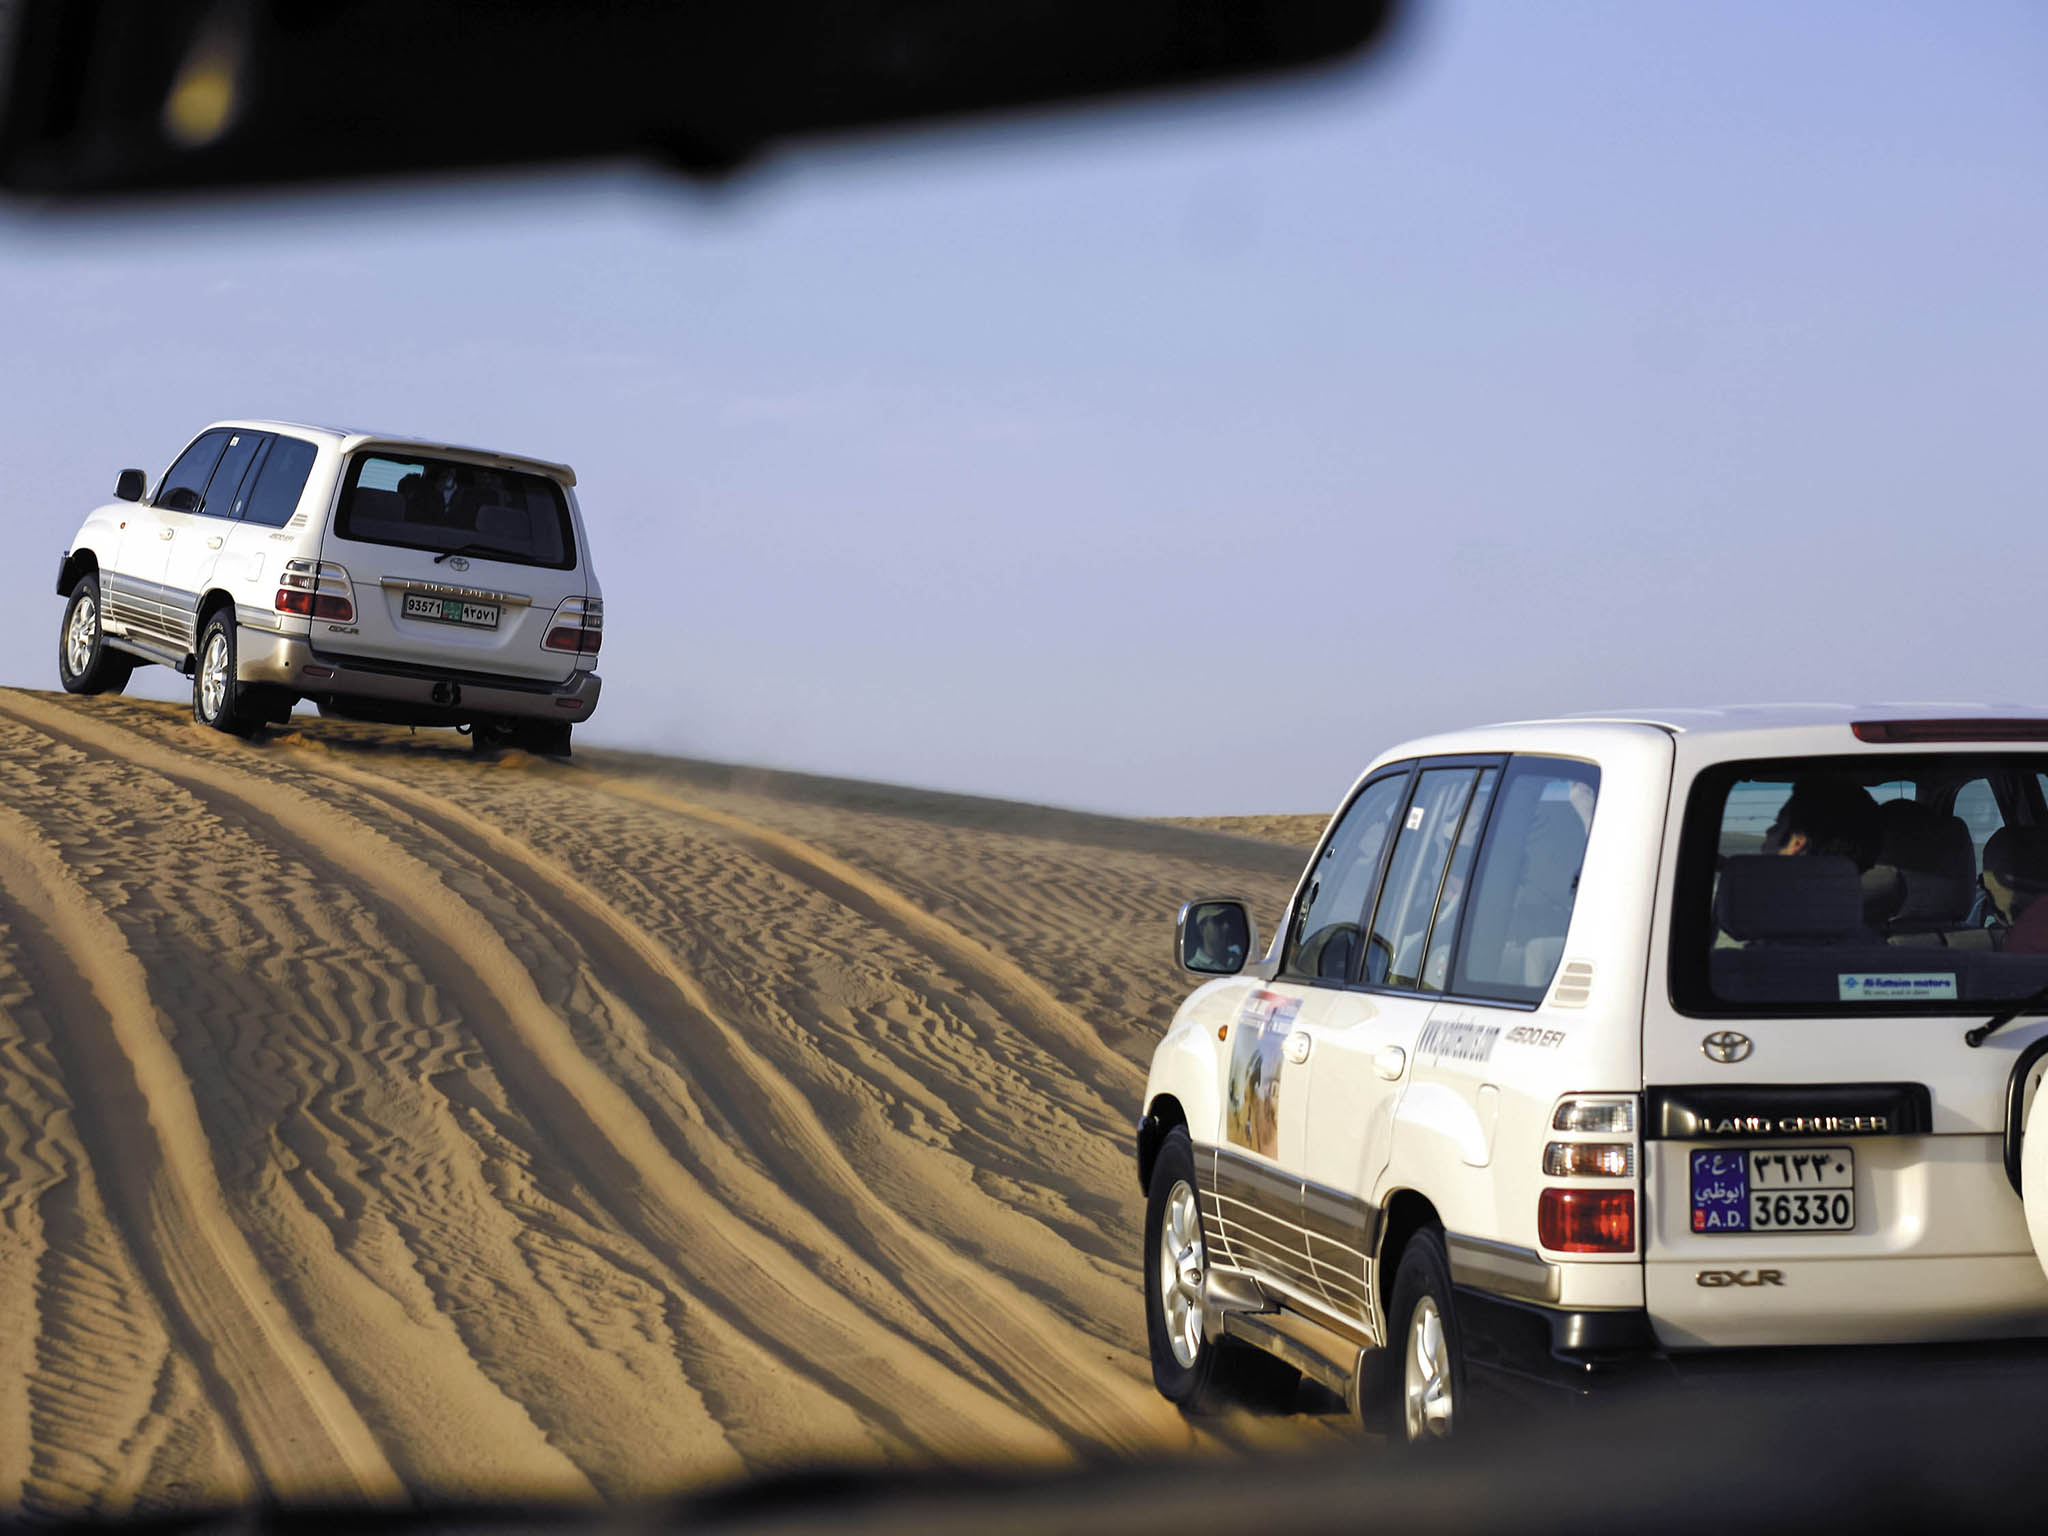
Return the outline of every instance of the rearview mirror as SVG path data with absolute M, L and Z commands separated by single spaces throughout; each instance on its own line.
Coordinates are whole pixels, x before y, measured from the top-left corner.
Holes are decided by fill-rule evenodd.
M 1256 930 L 1245 902 L 1238 898 L 1211 898 L 1184 903 L 1177 918 L 1176 957 L 1181 968 L 1194 974 L 1215 976 L 1236 974 L 1242 970 L 1256 947 Z
M 116 498 L 123 501 L 135 502 L 141 500 L 146 491 L 147 481 L 144 471 L 134 468 L 129 468 L 121 471 L 118 476 L 115 491 Z
M 1179 88 L 1354 61 L 1378 51 L 1398 0 L 978 0 L 973 5 L 916 0 L 613 0 L 601 6 L 548 0 L 7 0 L 0 4 L 0 188 L 51 198 L 337 178 L 641 154 L 694 174 L 721 176 L 790 138 Z

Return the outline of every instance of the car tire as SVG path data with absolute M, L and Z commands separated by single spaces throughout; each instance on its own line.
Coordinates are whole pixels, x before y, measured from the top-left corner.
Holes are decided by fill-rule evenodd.
M 515 724 L 512 736 L 512 745 L 535 755 L 563 759 L 571 757 L 572 726 L 568 723 L 528 721 Z
M 101 619 L 102 603 L 98 574 L 87 571 L 72 587 L 60 627 L 58 646 L 58 662 L 61 685 L 68 692 L 81 695 L 123 692 L 137 662 L 107 646 Z
M 1206 1338 L 1203 1291 L 1207 1270 L 1207 1249 L 1196 1188 L 1192 1143 L 1184 1127 L 1175 1127 L 1166 1137 L 1154 1161 L 1148 1193 L 1143 1266 L 1149 1348 L 1155 1385 L 1161 1395 L 1190 1415 L 1209 1414 L 1237 1404 L 1283 1410 L 1290 1406 L 1301 1376 L 1288 1365 L 1241 1341 Z
M 1410 1444 L 1446 1440 L 1461 1429 L 1469 1407 L 1462 1340 L 1455 1311 L 1447 1252 L 1440 1232 L 1432 1226 L 1415 1231 L 1403 1249 L 1397 1266 L 1388 1313 L 1390 1344 L 1395 1353 L 1382 1371 L 1385 1432 Z
M 237 676 L 237 625 L 231 609 L 221 608 L 210 614 L 201 628 L 193 677 L 193 718 L 199 723 L 234 736 L 247 737 L 260 728 L 261 717 L 249 708 Z

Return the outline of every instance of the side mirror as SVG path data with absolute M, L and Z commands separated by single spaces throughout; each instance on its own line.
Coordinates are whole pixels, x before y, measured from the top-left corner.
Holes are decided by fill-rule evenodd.
M 1182 969 L 1196 975 L 1219 976 L 1240 973 L 1256 949 L 1256 931 L 1246 902 L 1238 898 L 1213 898 L 1192 901 L 1181 906 L 1177 920 L 1176 959 Z
M 141 469 L 129 468 L 121 471 L 118 476 L 115 491 L 116 498 L 123 501 L 136 502 L 141 500 L 146 490 L 147 480 L 145 473 Z
M 185 513 L 193 513 L 199 510 L 201 503 L 199 493 L 192 488 L 180 486 L 173 489 L 160 501 L 155 504 L 162 510 Z

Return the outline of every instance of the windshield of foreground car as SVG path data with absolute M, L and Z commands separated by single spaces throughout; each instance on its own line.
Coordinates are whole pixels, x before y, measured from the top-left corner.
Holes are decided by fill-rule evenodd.
M 575 544 L 566 502 L 560 487 L 545 476 L 445 459 L 399 457 L 392 453 L 364 452 L 354 457 L 346 478 L 334 529 L 336 537 L 353 541 L 422 549 L 442 554 L 458 551 L 512 563 L 568 570 L 575 565 Z
M 2048 755 L 1947 753 L 1912 756 L 1809 758 L 1721 765 L 1700 774 L 1690 794 L 1679 870 L 1672 964 L 1673 993 L 1681 1008 L 1694 1013 L 1953 1013 L 2025 995 L 2048 982 Z

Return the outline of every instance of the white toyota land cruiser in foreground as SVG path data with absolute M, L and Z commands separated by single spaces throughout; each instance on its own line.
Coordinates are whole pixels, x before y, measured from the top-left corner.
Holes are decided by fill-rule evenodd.
M 2048 920 L 2048 712 L 1985 718 L 1985 711 L 1799 707 L 1510 724 L 1406 744 L 1372 765 L 1326 831 L 1263 960 L 1243 902 L 1217 897 L 1182 908 L 1179 962 L 1213 978 L 1183 1004 L 1153 1060 L 1136 1145 L 1148 1205 L 1144 1273 L 1154 1380 L 1168 1399 L 1196 1408 L 1279 1360 L 1346 1394 L 1356 1409 L 1413 1439 L 1450 1433 L 1472 1384 L 1573 1389 L 1701 1364 L 1784 1360 L 1783 1347 L 1959 1343 L 2048 1335 L 2048 1283 L 2028 1237 L 2048 1203 L 2048 1112 L 2031 1147 L 2025 1125 L 2048 1051 Z
M 313 700 L 325 714 L 392 723 L 467 727 L 479 745 L 511 744 L 566 755 L 573 725 L 589 718 L 598 701 L 602 604 L 567 466 L 530 458 L 355 431 L 253 421 L 215 423 L 186 448 L 150 493 L 141 470 L 122 471 L 113 501 L 89 514 L 59 564 L 58 591 L 67 601 L 58 643 L 60 681 L 72 693 L 120 692 L 137 663 L 158 662 L 192 675 L 195 719 L 238 735 L 287 718 L 296 701 Z

